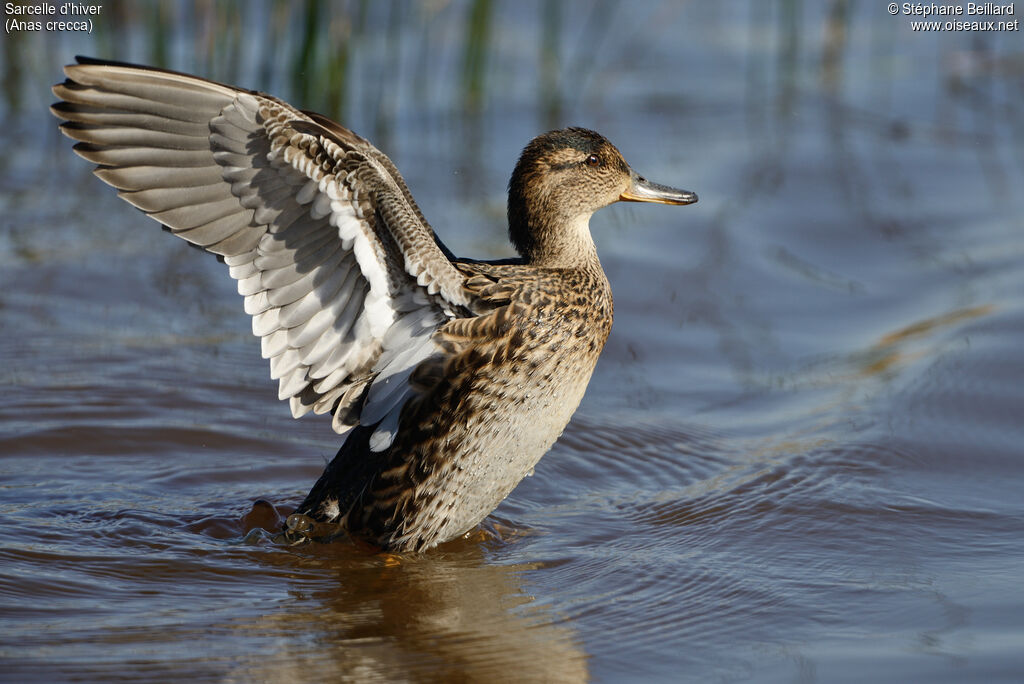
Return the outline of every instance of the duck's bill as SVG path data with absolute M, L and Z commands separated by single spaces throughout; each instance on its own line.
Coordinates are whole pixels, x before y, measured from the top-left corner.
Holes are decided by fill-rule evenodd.
M 622 201 L 649 202 L 676 205 L 692 204 L 698 201 L 697 195 L 693 192 L 673 188 L 651 182 L 633 173 L 631 187 L 621 194 L 619 198 Z

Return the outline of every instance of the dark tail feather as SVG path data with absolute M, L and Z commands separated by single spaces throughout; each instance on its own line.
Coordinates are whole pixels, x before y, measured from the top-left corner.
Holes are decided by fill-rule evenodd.
M 374 472 L 373 454 L 369 447 L 369 440 L 376 426 L 357 426 L 351 431 L 343 445 L 297 509 L 287 520 L 285 526 L 285 534 L 316 539 L 335 537 L 344 531 L 346 517 L 367 486 Z

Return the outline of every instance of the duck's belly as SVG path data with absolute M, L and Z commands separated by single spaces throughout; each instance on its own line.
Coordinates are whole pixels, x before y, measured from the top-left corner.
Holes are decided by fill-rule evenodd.
M 596 358 L 582 366 L 578 360 L 562 359 L 564 365 L 544 364 L 531 377 L 518 377 L 505 396 L 491 396 L 490 402 L 465 420 L 464 453 L 458 457 L 450 485 L 439 497 L 441 505 L 452 511 L 445 526 L 445 532 L 453 536 L 472 528 L 496 507 L 534 467 L 560 436 L 582 399 L 596 362 Z
M 407 457 L 407 465 L 396 469 L 410 495 L 397 505 L 393 520 L 399 523 L 379 540 L 389 546 L 425 548 L 455 537 L 473 528 L 491 512 L 533 468 L 559 437 L 583 397 L 604 340 L 600 344 L 568 345 L 564 348 L 538 350 L 534 348 L 530 358 L 511 358 L 500 364 L 486 363 L 464 375 L 433 400 L 432 423 L 419 425 L 423 439 Z

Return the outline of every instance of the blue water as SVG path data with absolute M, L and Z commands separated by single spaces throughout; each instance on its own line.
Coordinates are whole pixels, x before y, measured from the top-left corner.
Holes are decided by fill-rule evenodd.
M 916 32 L 877 2 L 749 2 L 707 3 L 374 3 L 323 7 L 308 34 L 302 5 L 105 3 L 94 34 L 13 34 L 4 36 L 0 187 L 0 680 L 11 681 L 233 681 L 412 680 L 790 682 L 1013 682 L 1024 672 L 1024 450 L 1024 163 L 1020 32 Z M 591 226 L 617 301 L 615 327 L 579 412 L 551 453 L 476 533 L 419 557 L 380 556 L 349 545 L 289 548 L 272 540 L 277 514 L 297 505 L 339 443 L 325 421 L 288 417 L 223 265 L 170 237 L 93 177 L 45 110 L 61 69 L 77 53 L 154 63 L 264 90 L 337 117 L 392 156 L 434 228 L 457 254 L 481 258 L 506 256 L 503 189 L 521 146 L 542 130 L 574 123 L 600 130 L 648 179 L 697 191 L 701 202 L 691 207 L 619 206 L 598 212 Z

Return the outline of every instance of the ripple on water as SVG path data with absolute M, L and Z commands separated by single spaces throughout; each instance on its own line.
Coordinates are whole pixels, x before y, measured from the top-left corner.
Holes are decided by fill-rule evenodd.
M 570 487 L 574 490 L 585 490 L 602 495 L 647 488 L 675 488 L 706 479 L 722 469 L 728 462 L 715 435 L 698 427 L 644 423 L 600 422 L 580 414 L 571 423 L 550 453 L 545 456 L 538 467 L 543 477 L 525 481 L 516 492 L 516 498 L 528 498 L 541 486 L 540 479 L 558 488 Z M 549 492 L 552 497 L 558 496 L 558 489 Z
M 862 611 L 865 624 L 890 620 L 894 604 L 923 611 L 919 598 L 935 595 L 932 578 L 917 559 L 936 550 L 950 562 L 968 567 L 981 553 L 995 559 L 1017 546 L 1021 519 L 959 501 L 933 500 L 905 489 L 903 473 L 921 466 L 922 454 L 885 443 L 825 445 L 791 453 L 751 454 L 728 450 L 729 441 L 679 428 L 602 425 L 583 424 L 570 431 L 549 458 L 561 464 L 543 472 L 548 482 L 523 492 L 530 505 L 518 504 L 521 515 L 530 520 L 531 505 L 543 512 L 539 538 L 526 539 L 531 557 L 543 558 L 544 586 L 586 628 L 590 650 L 650 651 L 652 657 L 677 643 L 691 646 L 681 658 L 695 663 L 704 657 L 694 644 L 706 644 L 709 653 L 721 653 L 717 639 L 740 633 L 765 643 L 783 642 L 786 630 L 814 630 L 826 625 L 849 624 L 851 611 Z M 979 540 L 965 546 L 964 538 Z

